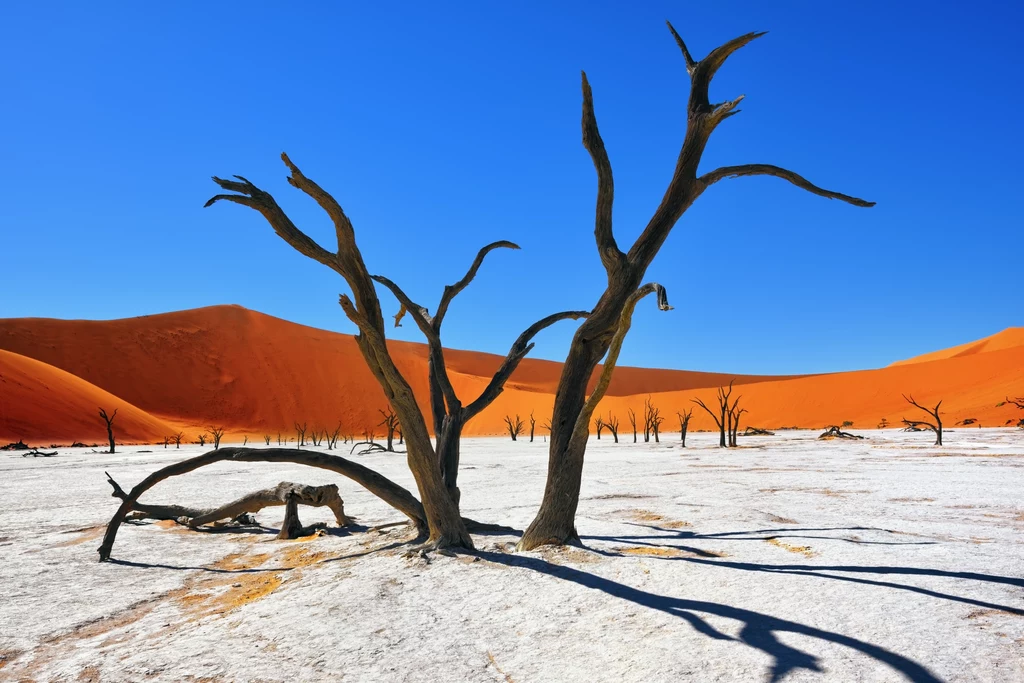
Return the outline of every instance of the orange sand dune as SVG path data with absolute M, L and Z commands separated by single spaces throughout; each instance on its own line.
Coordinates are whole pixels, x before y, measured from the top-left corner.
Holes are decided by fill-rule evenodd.
M 928 353 L 904 360 L 893 362 L 890 367 L 916 363 L 927 362 L 971 355 L 1011 348 L 1024 346 L 1024 327 L 1007 328 L 1007 329 L 985 338 L 945 349 Z
M 378 409 L 387 406 L 382 392 L 366 367 L 352 337 L 299 325 L 236 306 L 214 307 L 112 321 L 33 319 L 0 319 L 0 348 L 39 360 L 66 371 L 133 404 L 170 428 L 183 427 L 189 437 L 211 425 L 227 427 L 230 441 L 246 433 L 254 440 L 263 434 L 292 433 L 296 420 L 317 429 L 341 424 L 345 433 L 360 435 L 380 423 Z M 649 393 L 668 418 L 664 429 L 672 428 L 675 410 L 689 408 L 695 395 L 710 401 L 715 387 L 736 376 L 737 389 L 749 411 L 744 424 L 812 427 L 851 419 L 860 427 L 874 426 L 883 416 L 893 423 L 906 413 L 900 392 L 913 392 L 922 402 L 943 399 L 947 423 L 973 416 L 991 427 L 1014 417 L 1009 409 L 993 407 L 1007 393 L 1019 394 L 1024 383 L 1024 346 L 990 349 L 984 353 L 958 354 L 931 362 L 907 364 L 876 370 L 810 376 L 766 377 L 620 367 L 600 412 L 615 412 L 625 425 L 627 407 L 639 411 Z M 550 414 L 560 370 L 559 363 L 526 359 L 497 401 L 467 427 L 467 434 L 501 434 L 504 414 L 537 415 L 538 428 Z M 467 404 L 479 394 L 502 359 L 495 355 L 447 349 L 446 357 L 456 391 Z M 427 409 L 426 348 L 421 343 L 390 342 L 395 360 L 412 385 L 423 409 Z M 695 428 L 710 428 L 712 420 L 698 408 L 693 421 Z M 42 421 L 32 427 L 40 435 L 51 433 L 55 425 Z M 65 419 L 58 410 L 50 421 Z
M 107 444 L 106 426 L 97 413 L 100 406 L 112 413 L 116 407 L 118 412 L 114 420 L 115 436 L 121 442 L 153 442 L 172 432 L 171 427 L 142 410 L 72 374 L 42 362 L 17 354 L 0 350 L 0 443 L 23 440 L 33 445 L 79 441 Z

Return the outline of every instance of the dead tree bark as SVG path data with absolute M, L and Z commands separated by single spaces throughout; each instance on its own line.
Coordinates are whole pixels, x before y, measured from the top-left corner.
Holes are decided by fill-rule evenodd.
M 618 444 L 619 419 L 610 412 L 607 420 L 604 424 L 612 434 L 613 436 L 614 443 Z
M 635 412 L 631 409 L 627 409 L 627 415 L 631 425 L 634 439 L 633 443 L 637 443 L 638 441 L 637 423 L 636 416 Z
M 692 416 L 693 409 L 691 407 L 687 412 L 681 412 L 677 411 L 677 415 L 680 423 L 681 445 L 684 449 L 686 446 L 686 439 L 689 423 Z
M 209 432 L 213 439 L 213 445 L 215 450 L 219 448 L 221 440 L 223 436 L 225 431 L 223 427 L 211 427 L 208 426 Z
M 107 432 L 109 445 L 109 453 L 115 453 L 115 438 L 113 434 L 112 427 L 113 422 L 117 414 L 118 409 L 115 408 L 114 413 L 108 416 L 104 408 L 99 408 L 99 415 L 104 420 Z
M 423 506 L 409 491 L 376 472 L 342 457 L 318 452 L 307 452 L 284 448 L 251 449 L 247 448 L 225 447 L 165 467 L 151 474 L 129 491 L 108 524 L 99 552 L 101 560 L 109 559 L 118 528 L 143 494 L 157 484 L 171 477 L 182 475 L 208 465 L 223 461 L 289 463 L 300 464 L 336 472 L 351 479 L 408 517 L 420 532 L 428 530 L 428 518 Z
M 577 539 L 574 521 L 578 502 L 586 443 L 573 442 L 573 431 L 584 406 L 587 385 L 592 373 L 609 348 L 625 305 L 643 280 L 644 274 L 680 217 L 707 188 L 726 178 L 756 175 L 776 176 L 814 194 L 868 208 L 873 203 L 815 186 L 794 172 L 776 166 L 761 164 L 722 167 L 699 175 L 698 170 L 704 148 L 713 131 L 722 121 L 738 113 L 739 98 L 719 104 L 711 104 L 708 94 L 711 79 L 732 53 L 763 34 L 752 32 L 723 44 L 699 62 L 694 60 L 677 32 L 669 25 L 683 56 L 690 83 L 686 133 L 672 179 L 658 208 L 629 251 L 624 253 L 617 244 L 612 230 L 613 178 L 611 165 L 598 129 L 590 85 L 583 73 L 583 142 L 594 163 L 598 178 L 594 232 L 600 257 L 607 273 L 607 287 L 585 322 L 577 329 L 564 364 L 555 400 L 547 480 L 540 509 L 519 543 L 525 549 Z
M 485 246 L 478 253 L 465 276 L 453 285 L 445 287 L 435 315 L 431 317 L 427 309 L 412 301 L 398 285 L 382 275 L 371 277 L 388 288 L 399 302 L 400 308 L 395 316 L 395 325 L 399 326 L 405 315 L 410 315 L 426 339 L 428 347 L 428 375 L 430 391 L 430 401 L 436 445 L 436 454 L 446 488 L 457 506 L 460 499 L 460 492 L 457 485 L 461 435 L 465 425 L 498 397 L 510 376 L 533 347 L 532 338 L 542 330 L 559 321 L 586 317 L 587 311 L 568 311 L 551 315 L 535 323 L 525 330 L 513 344 L 505 359 L 479 397 L 465 407 L 455 392 L 448 376 L 441 339 L 441 325 L 453 299 L 472 282 L 488 253 L 499 248 L 519 249 L 518 245 L 507 241 L 499 241 Z
M 600 440 L 602 432 L 605 427 L 604 419 L 600 416 L 594 417 L 594 425 L 596 432 L 597 439 Z
M 516 441 L 518 436 L 521 435 L 523 427 L 523 423 L 518 414 L 517 414 L 514 419 L 510 416 L 506 415 L 504 420 L 512 441 Z
M 532 410 L 529 417 L 530 428 L 529 437 L 531 444 L 534 440 L 536 420 Z
M 933 431 L 936 436 L 936 440 L 935 445 L 942 446 L 942 424 L 939 411 L 942 401 L 940 400 L 934 409 L 927 408 L 917 403 L 912 396 L 903 395 L 903 397 L 907 402 L 923 411 L 933 418 L 934 422 L 922 420 L 909 420 L 903 417 L 902 421 L 905 427 L 919 429 L 923 428 Z
M 378 408 L 384 419 L 378 426 L 384 426 L 386 431 L 386 451 L 391 452 L 395 452 L 394 445 L 394 436 L 398 427 L 398 417 L 389 406 L 388 412 Z

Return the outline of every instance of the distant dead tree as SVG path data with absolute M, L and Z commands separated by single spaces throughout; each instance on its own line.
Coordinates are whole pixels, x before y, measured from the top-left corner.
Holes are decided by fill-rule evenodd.
M 746 436 L 765 435 L 774 435 L 775 432 L 763 428 L 759 428 L 752 426 L 747 426 L 742 435 Z
M 550 434 L 552 427 L 550 421 L 551 420 L 546 420 L 542 423 L 541 427 L 547 431 Z
M 719 429 L 720 433 L 720 440 L 719 447 L 724 448 L 730 447 L 727 438 L 727 429 L 731 426 L 727 423 L 730 407 L 730 399 L 733 388 L 734 380 L 730 382 L 727 390 L 723 387 L 719 387 L 717 391 L 717 398 L 719 405 L 720 412 L 716 415 L 700 398 L 692 399 L 692 402 L 701 407 L 712 417 Z
M 631 425 L 633 433 L 634 441 L 632 442 L 637 443 L 638 439 L 637 425 L 637 421 L 635 412 L 631 409 L 627 409 L 627 415 Z
M 1007 397 L 1001 402 L 995 405 L 997 407 L 1001 407 L 1008 404 L 1016 407 L 1017 409 L 1024 410 L 1024 397 L 1017 397 L 1013 399 Z M 1020 417 L 1017 421 L 1015 426 L 1024 430 L 1024 417 Z M 1004 424 L 1009 425 L 1014 424 L 1014 420 L 1010 419 Z
M 523 423 L 518 414 L 513 418 L 507 414 L 504 419 L 506 426 L 511 438 L 511 440 L 516 441 L 518 436 L 522 434 L 523 427 Z
M 534 416 L 534 412 L 532 410 L 529 417 L 530 430 L 529 433 L 529 441 L 532 443 L 534 439 L 536 420 Z
M 688 411 L 684 412 L 677 411 L 677 416 L 679 420 L 681 439 L 681 445 L 684 449 L 686 446 L 686 439 L 689 423 L 692 417 L 693 410 L 691 407 Z
M 112 429 L 112 425 L 119 409 L 115 409 L 112 415 L 108 415 L 104 408 L 100 407 L 99 409 L 99 414 L 105 423 L 109 445 L 109 453 L 115 453 L 115 438 Z
M 219 449 L 221 440 L 224 434 L 225 430 L 223 427 L 216 427 L 210 426 L 208 428 L 209 432 L 213 439 L 214 450 Z
M 853 427 L 854 423 L 853 421 L 846 420 L 841 423 L 840 427 L 843 429 L 850 428 L 848 427 Z
M 294 422 L 294 427 L 297 435 L 296 440 L 298 449 L 305 445 L 305 439 L 308 427 L 307 423 L 302 423 L 301 426 L 298 422 Z
M 734 401 L 732 406 L 729 409 L 728 418 L 728 438 L 730 447 L 737 447 L 737 434 L 741 415 L 748 411 L 744 408 L 739 408 L 739 401 L 742 397 L 738 396 Z
M 979 429 L 982 426 L 976 418 L 965 418 L 957 422 L 956 422 L 954 426 L 968 426 L 974 424 L 978 424 Z
M 605 424 L 603 418 L 599 415 L 594 418 L 594 426 L 596 431 L 597 439 L 600 440 L 603 429 L 605 428 Z
M 609 415 L 604 424 L 613 436 L 614 443 L 618 444 L 619 419 L 610 412 Z
M 931 430 L 935 433 L 936 437 L 935 445 L 942 446 L 942 424 L 939 411 L 942 401 L 941 399 L 934 409 L 927 408 L 917 403 L 912 396 L 903 395 L 903 398 L 911 405 L 928 414 L 935 422 L 931 422 L 924 420 L 909 420 L 903 417 L 902 422 L 906 427 L 906 430 L 913 431 L 919 431 L 923 429 Z
M 204 432 L 202 432 L 197 435 L 197 439 L 196 443 L 201 446 L 205 446 L 206 441 L 209 436 Z
M 162 442 L 165 449 L 167 448 L 172 438 L 168 436 L 164 436 L 166 437 L 163 437 L 163 442 Z
M 265 443 L 266 446 L 270 446 L 271 439 L 271 435 L 264 435 L 264 439 Z
M 644 440 L 645 443 L 650 441 L 652 430 L 652 426 L 653 408 L 650 397 L 648 396 L 644 403 L 644 426 L 643 430 Z
M 323 440 L 325 434 L 327 433 L 325 428 L 322 434 L 319 428 L 314 427 L 314 428 L 310 435 L 310 439 L 314 447 L 319 447 Z
M 248 439 L 247 435 L 243 435 L 243 447 L 247 445 Z
M 177 450 L 180 448 L 180 444 L 184 437 L 184 432 L 180 431 L 170 436 L 170 439 L 174 441 Z
M 281 432 L 278 432 L 277 437 L 277 444 L 278 446 L 282 446 L 282 436 Z
M 880 421 L 877 426 L 878 429 L 884 429 L 889 427 L 890 425 L 887 419 L 888 418 L 883 417 Z
M 342 427 L 340 421 L 336 427 L 331 433 L 327 433 L 325 429 L 325 434 L 327 438 L 327 449 L 331 450 L 335 448 L 341 432 Z
M 399 420 L 393 409 L 389 407 L 386 411 L 382 409 L 377 410 L 383 417 L 383 421 L 377 425 L 385 427 L 386 441 L 386 452 L 395 452 L 394 445 L 394 439 L 395 433 L 399 426 Z

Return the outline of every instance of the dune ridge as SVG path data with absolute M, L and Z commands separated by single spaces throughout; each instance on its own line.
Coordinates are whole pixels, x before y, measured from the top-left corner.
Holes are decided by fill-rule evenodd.
M 17 392 L 4 386 L 4 405 L 21 405 L 19 413 L 0 413 L 0 438 L 99 440 L 103 425 L 95 415 L 95 399 L 127 406 L 126 440 L 157 441 L 172 431 L 184 428 L 188 438 L 212 425 L 226 427 L 229 440 L 293 433 L 295 421 L 319 429 L 341 424 L 343 432 L 359 435 L 376 427 L 386 399 L 359 354 L 353 337 L 304 326 L 236 306 L 212 307 L 109 321 L 28 318 L 0 320 L 0 349 L 5 350 L 0 377 L 17 377 Z M 743 423 L 766 427 L 793 426 L 815 428 L 849 419 L 862 428 L 912 415 L 900 395 L 911 391 L 924 404 L 944 399 L 944 419 L 948 426 L 970 416 L 986 426 L 999 426 L 1014 416 L 1012 409 L 994 407 L 1005 394 L 1019 394 L 1024 386 L 1024 328 L 1012 328 L 989 338 L 875 370 L 779 377 L 619 367 L 599 412 L 619 416 L 622 433 L 628 432 L 627 409 L 639 411 L 649 394 L 667 418 L 662 430 L 678 429 L 675 412 L 694 407 L 690 399 L 713 400 L 714 388 L 735 378 L 736 392 L 749 412 Z M 561 364 L 526 358 L 495 403 L 467 426 L 466 435 L 503 434 L 505 414 L 536 415 L 538 428 L 550 415 Z M 445 350 L 454 386 L 465 402 L 477 397 L 501 361 L 499 356 L 465 350 Z M 410 382 L 423 410 L 427 410 L 427 352 L 424 344 L 394 341 L 389 343 L 397 364 Z M 712 418 L 696 407 L 691 429 L 712 429 Z

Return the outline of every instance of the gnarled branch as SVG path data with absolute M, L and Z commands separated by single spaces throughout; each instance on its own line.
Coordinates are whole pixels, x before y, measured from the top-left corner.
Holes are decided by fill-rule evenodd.
M 480 249 L 465 276 L 454 284 L 445 287 L 433 321 L 436 330 L 438 330 L 446 314 L 451 301 L 472 282 L 488 253 L 499 248 L 506 248 L 516 250 L 521 249 L 518 245 L 510 241 L 500 240 L 487 245 Z
M 614 196 L 614 184 L 611 164 L 598 128 L 594 108 L 592 90 L 585 72 L 582 73 L 583 110 L 582 119 L 582 132 L 583 144 L 591 156 L 598 178 L 598 187 L 595 214 L 595 238 L 601 260 L 610 278 L 614 276 L 622 266 L 625 256 L 618 247 L 613 234 L 612 215 Z
M 722 167 L 706 173 L 698 178 L 698 182 L 702 185 L 701 191 L 713 184 L 723 179 L 747 176 L 766 175 L 781 178 L 804 190 L 822 197 L 844 201 L 855 206 L 868 208 L 874 206 L 876 202 L 871 202 L 841 193 L 824 189 L 811 183 L 801 176 L 793 172 L 774 165 L 762 164 L 746 164 L 744 165 Z

